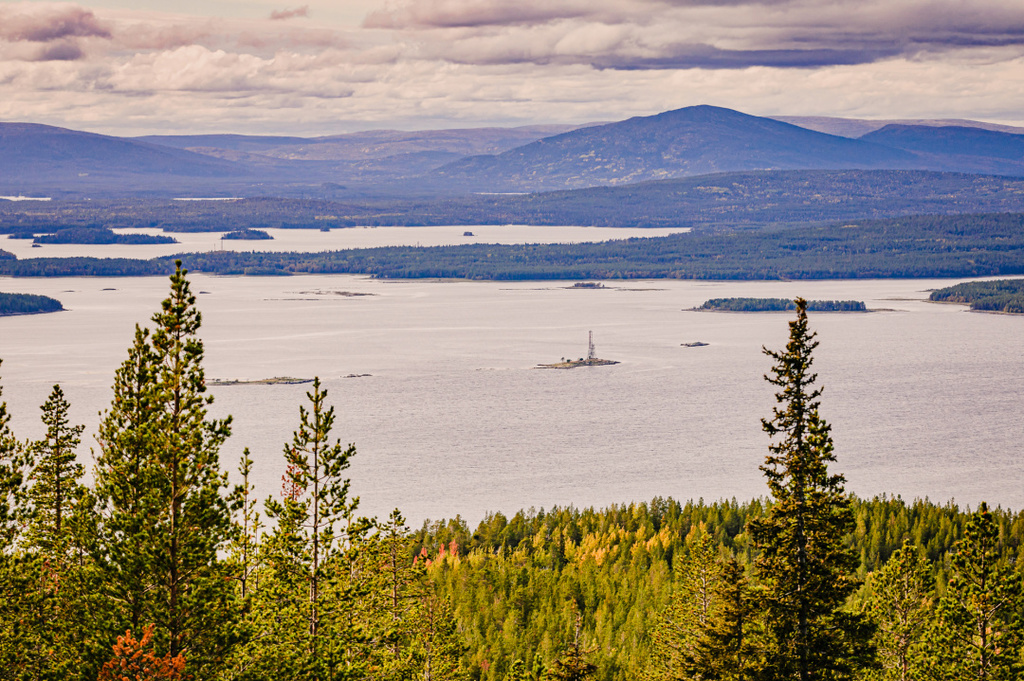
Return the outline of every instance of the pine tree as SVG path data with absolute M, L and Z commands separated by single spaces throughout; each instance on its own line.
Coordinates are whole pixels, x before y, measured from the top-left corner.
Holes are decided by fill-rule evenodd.
M 893 553 L 884 566 L 874 574 L 871 583 L 873 591 L 871 607 L 871 616 L 877 626 L 876 641 L 879 659 L 886 681 L 912 681 L 917 678 L 916 663 L 920 656 L 924 636 L 931 613 L 930 607 L 932 578 L 928 564 L 921 556 L 916 546 L 907 538 L 900 549 Z
M 720 681 L 742 681 L 755 678 L 759 665 L 754 636 L 756 629 L 753 595 L 746 579 L 743 568 L 733 557 L 721 563 L 719 577 L 714 586 L 713 600 L 714 605 L 695 643 L 693 667 L 695 673 L 692 678 Z
M 196 336 L 202 321 L 180 260 L 170 280 L 172 290 L 152 319 L 155 326 L 151 334 L 137 328 L 133 345 L 115 380 L 115 398 L 100 430 L 101 454 L 97 461 L 96 479 L 105 511 L 104 554 L 112 587 L 108 593 L 122 605 L 125 627 L 137 633 L 143 625 L 155 623 L 154 645 L 171 658 L 185 657 L 191 675 L 199 679 L 212 676 L 225 650 L 233 617 L 230 576 L 217 557 L 231 536 L 230 510 L 225 492 L 226 478 L 219 467 L 219 449 L 230 432 L 230 420 L 207 419 L 207 409 L 213 398 L 205 394 L 202 341 Z
M 26 553 L 22 564 L 31 581 L 28 610 L 25 614 L 27 660 L 37 675 L 50 678 L 83 679 L 94 677 L 100 660 L 93 656 L 102 653 L 104 618 L 95 608 L 96 572 L 91 556 L 95 534 L 94 499 L 81 481 L 85 468 L 76 461 L 76 451 L 84 426 L 71 426 L 68 415 L 69 405 L 59 385 L 55 385 L 42 408 L 42 419 L 46 429 L 45 437 L 29 445 L 31 469 L 28 493 L 30 501 L 29 521 L 23 542 Z
M 17 542 L 21 531 L 20 519 L 23 517 L 26 498 L 24 485 L 28 463 L 25 449 L 15 437 L 10 427 L 10 415 L 5 401 L 0 401 L 0 556 L 8 555 Z M 2 398 L 2 387 L 0 387 L 0 398 Z
M 118 637 L 113 649 L 113 656 L 101 669 L 98 681 L 180 681 L 185 679 L 185 659 L 181 654 L 173 658 L 168 654 L 158 658 L 151 648 L 154 629 L 154 625 L 147 625 L 143 630 L 142 639 L 136 639 L 130 631 Z
M 964 534 L 951 560 L 953 572 L 944 596 L 939 603 L 934 624 L 929 633 L 927 645 L 932 676 L 943 680 L 1008 681 L 1020 679 L 1024 669 L 1021 663 L 1022 647 L 1021 610 L 1023 606 L 1021 576 L 1000 560 L 998 528 L 986 504 L 982 503 L 966 524 Z
M 149 331 L 137 326 L 128 356 L 115 374 L 112 405 L 105 414 L 97 435 L 100 451 L 96 459 L 94 475 L 97 495 L 100 500 L 103 521 L 101 525 L 102 562 L 104 569 L 104 591 L 117 612 L 117 616 L 132 632 L 141 632 L 144 624 L 151 622 L 157 576 L 152 567 L 151 555 L 159 510 L 159 473 L 155 465 L 154 432 L 160 401 L 155 377 L 157 360 L 149 339 Z
M 425 562 L 413 559 L 410 532 L 400 511 L 396 508 L 390 515 L 389 519 L 361 544 L 353 575 L 358 591 L 360 618 L 368 635 L 367 649 L 370 659 L 368 677 L 375 679 L 406 679 L 415 675 L 415 666 L 413 644 L 418 606 L 430 586 L 426 583 Z
M 349 498 L 350 481 L 342 476 L 355 452 L 354 444 L 344 447 L 339 441 L 330 442 L 335 419 L 334 408 L 326 405 L 327 392 L 317 377 L 307 395 L 311 407 L 300 406 L 300 424 L 284 451 L 287 466 L 281 500 L 268 498 L 265 505 L 268 518 L 277 523 L 272 533 L 264 540 L 261 555 L 263 574 L 250 622 L 262 644 L 248 647 L 238 662 L 258 675 L 262 669 L 295 678 L 322 681 L 348 676 L 367 661 L 352 654 L 356 635 L 352 598 L 352 551 L 368 525 L 355 517 L 359 498 Z
M 0 401 L 0 669 L 6 669 L 11 677 L 25 670 L 30 662 L 31 639 L 25 625 L 31 611 L 36 604 L 35 583 L 32 577 L 36 572 L 38 561 L 15 552 L 22 539 L 22 523 L 26 516 L 28 459 L 26 448 L 15 437 L 10 427 L 10 415 L 5 401 Z
M 156 486 L 156 522 L 149 537 L 151 569 L 156 578 L 156 601 L 152 613 L 159 634 L 166 636 L 167 652 L 173 659 L 182 653 L 189 662 L 192 673 L 211 673 L 205 666 L 215 662 L 223 627 L 229 622 L 226 583 L 218 564 L 217 553 L 229 540 L 231 529 L 230 513 L 225 495 L 226 479 L 219 466 L 219 448 L 230 433 L 230 420 L 207 419 L 207 408 L 214 398 L 207 396 L 202 362 L 204 353 L 203 342 L 196 336 L 202 320 L 180 260 L 171 279 L 171 293 L 153 319 L 152 348 L 155 360 L 152 428 L 146 430 Z
M 46 429 L 46 435 L 30 447 L 32 466 L 30 477 L 29 495 L 32 505 L 31 518 L 27 531 L 26 542 L 49 559 L 64 558 L 71 544 L 69 520 L 74 512 L 76 503 L 85 491 L 80 482 L 85 468 L 76 461 L 76 451 L 84 425 L 70 425 L 68 414 L 69 405 L 59 385 L 54 385 L 50 395 L 42 407 L 42 419 Z
M 712 613 L 713 603 L 721 574 L 721 565 L 717 560 L 718 546 L 703 524 L 695 527 L 687 543 L 688 553 L 682 558 L 676 571 L 678 576 L 669 605 L 652 633 L 651 656 L 645 676 L 652 680 L 690 679 L 699 673 L 696 649 L 698 642 L 705 631 Z
M 243 602 L 247 600 L 254 589 L 258 588 L 259 564 L 259 537 L 261 528 L 260 515 L 256 507 L 255 489 L 250 479 L 253 463 L 248 448 L 244 448 L 238 470 L 243 483 L 235 488 L 232 499 L 237 511 L 237 518 L 234 524 L 234 536 L 231 546 L 231 559 L 234 567 L 239 588 L 239 595 Z
M 765 588 L 763 605 L 769 642 L 765 672 L 770 679 L 845 679 L 870 651 L 867 641 L 871 633 L 861 617 L 840 611 L 847 597 L 854 591 L 858 556 L 845 543 L 845 536 L 854 526 L 842 475 L 829 473 L 827 465 L 835 461 L 829 426 L 818 414 L 821 389 L 814 386 L 817 376 L 811 372 L 816 333 L 809 332 L 805 300 L 796 298 L 797 320 L 790 322 L 790 338 L 784 351 L 763 350 L 775 363 L 767 381 L 778 388 L 772 419 L 762 419 L 763 428 L 773 440 L 763 467 L 773 501 L 763 518 L 751 521 L 749 529 L 759 553 L 756 562 L 758 575 Z

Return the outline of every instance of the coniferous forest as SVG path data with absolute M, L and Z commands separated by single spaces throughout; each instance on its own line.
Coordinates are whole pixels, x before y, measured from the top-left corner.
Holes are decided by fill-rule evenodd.
M 568 507 L 488 515 L 474 530 L 459 518 L 410 528 L 397 508 L 388 518 L 364 518 L 346 474 L 357 447 L 341 444 L 329 395 L 316 380 L 296 412 L 294 437 L 283 445 L 281 494 L 258 501 L 249 480 L 255 465 L 246 452 L 238 463 L 220 459 L 233 425 L 208 416 L 200 313 L 180 262 L 170 281 L 170 293 L 147 327 L 138 326 L 113 381 L 113 399 L 95 431 L 99 445 L 89 486 L 75 453 L 86 426 L 69 422 L 67 400 L 57 384 L 40 410 L 46 436 L 37 441 L 19 440 L 0 401 L 0 678 L 16 680 L 405 680 L 800 680 L 1016 680 L 1024 670 L 1024 598 L 1020 557 L 1024 551 L 1024 514 L 981 505 L 972 511 L 954 505 L 886 497 L 859 499 L 846 492 L 820 399 L 822 382 L 813 371 L 815 335 L 808 325 L 806 301 L 797 298 L 787 346 L 766 351 L 777 402 L 764 419 L 766 497 L 747 501 L 684 502 L 661 498 L 597 510 Z M 227 469 L 237 469 L 239 485 L 228 485 Z

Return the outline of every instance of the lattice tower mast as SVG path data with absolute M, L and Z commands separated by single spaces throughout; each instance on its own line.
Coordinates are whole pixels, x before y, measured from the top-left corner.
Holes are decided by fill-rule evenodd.
M 589 333 L 589 337 L 588 360 L 596 359 L 596 352 L 594 343 L 593 338 L 593 334 L 592 329 Z

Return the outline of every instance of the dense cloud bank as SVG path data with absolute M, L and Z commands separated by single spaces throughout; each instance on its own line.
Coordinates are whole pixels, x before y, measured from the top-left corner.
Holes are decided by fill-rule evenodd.
M 868 0 L 856 3 L 823 0 L 428 0 L 356 3 L 361 20 L 339 20 L 325 0 L 297 6 L 280 6 L 244 16 L 220 17 L 106 9 L 85 4 L 21 2 L 0 6 L 0 119 L 56 123 L 112 131 L 117 121 L 132 121 L 142 129 L 334 132 L 364 127 L 605 120 L 706 102 L 767 114 L 799 113 L 878 117 L 969 117 L 1016 121 L 1018 104 L 1013 97 L 1024 81 L 1024 5 L 993 0 L 965 3 L 952 0 Z

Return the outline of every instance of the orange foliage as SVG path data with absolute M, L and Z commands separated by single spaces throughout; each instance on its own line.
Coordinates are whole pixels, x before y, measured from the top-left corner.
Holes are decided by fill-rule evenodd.
M 185 657 L 180 654 L 173 658 L 168 654 L 159 658 L 150 650 L 146 650 L 152 640 L 154 625 L 150 624 L 144 627 L 142 640 L 135 640 L 130 629 L 118 639 L 113 648 L 113 657 L 104 665 L 99 674 L 98 681 L 185 681 Z

